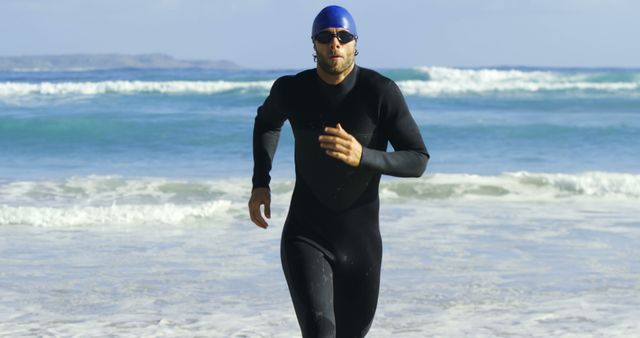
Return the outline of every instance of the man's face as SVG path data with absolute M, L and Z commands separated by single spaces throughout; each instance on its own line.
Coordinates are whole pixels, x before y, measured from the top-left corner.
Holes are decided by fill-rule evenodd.
M 343 73 L 349 69 L 354 64 L 356 40 L 342 44 L 338 41 L 337 37 L 333 37 L 329 43 L 321 43 L 314 39 L 314 48 L 316 52 L 318 66 L 324 71 L 333 75 L 338 75 Z M 335 33 L 346 30 L 343 28 L 330 28 L 323 30 Z

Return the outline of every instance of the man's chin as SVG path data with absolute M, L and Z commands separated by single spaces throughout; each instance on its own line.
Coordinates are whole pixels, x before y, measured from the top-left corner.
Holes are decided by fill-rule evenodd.
M 340 63 L 331 63 L 329 64 L 324 64 L 324 66 L 322 66 L 323 70 L 328 73 L 333 75 L 337 75 L 341 74 L 349 68 L 349 67 L 344 65 Z

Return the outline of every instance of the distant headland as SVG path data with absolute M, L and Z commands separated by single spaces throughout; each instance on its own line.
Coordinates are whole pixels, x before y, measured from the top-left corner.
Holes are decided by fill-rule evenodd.
M 0 56 L 0 70 L 36 70 L 41 71 L 94 70 L 128 68 L 157 69 L 170 68 L 193 68 L 216 69 L 238 69 L 242 67 L 230 61 L 224 60 L 181 60 L 165 54 L 140 54 L 136 55 L 118 54 L 65 54 L 63 55 L 29 55 L 4 57 Z

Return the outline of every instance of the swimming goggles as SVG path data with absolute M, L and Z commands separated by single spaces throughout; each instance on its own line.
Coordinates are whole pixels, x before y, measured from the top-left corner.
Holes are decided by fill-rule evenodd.
M 345 44 L 357 39 L 357 37 L 348 31 L 345 30 L 341 31 L 336 32 L 338 33 L 333 33 L 329 31 L 321 31 L 313 38 L 317 41 L 324 44 L 329 43 L 335 36 L 341 44 Z

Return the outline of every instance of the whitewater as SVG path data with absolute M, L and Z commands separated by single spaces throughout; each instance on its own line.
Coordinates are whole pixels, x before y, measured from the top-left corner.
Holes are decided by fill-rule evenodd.
M 548 71 L 535 71 L 527 72 L 516 70 L 507 71 L 491 69 L 468 70 L 439 67 L 423 67 L 415 69 L 416 74 L 423 73 L 425 79 L 413 79 L 401 80 L 397 82 L 405 95 L 413 95 L 436 96 L 463 93 L 512 92 L 563 91 L 572 91 L 587 90 L 607 92 L 622 92 L 638 95 L 640 91 L 640 72 L 634 73 L 627 79 L 601 79 L 599 74 L 560 74 Z M 251 91 L 266 95 L 274 81 L 230 81 L 226 80 L 204 81 L 151 81 L 109 80 L 111 81 L 61 82 L 41 82 L 33 83 L 8 81 L 0 84 L 0 98 L 19 96 L 34 96 L 43 95 L 54 96 L 145 93 L 176 94 L 214 94 L 233 91 L 247 93 Z
M 274 161 L 272 192 L 272 214 L 267 231 L 250 223 L 247 212 L 252 168 L 251 139 L 254 114 L 277 77 L 300 70 L 121 69 L 105 71 L 0 71 L 0 319 L 0 336 L 17 337 L 117 336 L 122 337 L 298 337 L 299 331 L 280 265 L 279 251 L 280 235 L 295 181 L 291 129 L 285 124 Z M 640 218 L 640 70 L 509 67 L 456 68 L 432 67 L 380 70 L 399 84 L 432 156 L 425 177 L 406 179 L 384 177 L 380 186 L 383 259 L 380 301 L 369 337 L 629 337 L 640 336 L 640 260 Z

